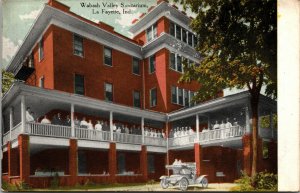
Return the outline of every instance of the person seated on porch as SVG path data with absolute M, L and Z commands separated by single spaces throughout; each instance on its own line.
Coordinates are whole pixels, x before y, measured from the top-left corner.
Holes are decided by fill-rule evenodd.
M 116 123 L 113 123 L 112 130 L 113 128 L 113 132 L 116 132 L 117 128 Z
M 225 129 L 225 125 L 223 119 L 222 122 L 220 125 L 220 129 Z
M 41 121 L 42 124 L 51 124 L 51 122 L 47 117 L 47 115 L 45 115 L 43 119 Z
M 189 128 L 189 132 L 188 130 L 189 135 L 193 135 L 194 134 L 194 130 L 190 127 Z
M 229 121 L 229 118 L 226 119 L 227 121 L 225 125 L 225 128 L 229 129 L 233 126 L 232 125 Z
M 71 126 L 71 122 L 70 115 L 67 115 L 67 116 L 63 123 L 64 126 Z
M 125 125 L 125 129 L 124 129 L 126 134 L 129 134 L 129 129 L 127 125 Z
M 26 121 L 29 122 L 34 122 L 34 118 L 31 114 L 30 107 L 27 107 L 26 114 Z
M 77 116 L 75 116 L 74 121 L 75 128 L 76 127 L 80 127 L 80 119 L 79 121 Z
M 80 127 L 83 128 L 88 128 L 88 124 L 85 117 L 83 117 L 83 119 L 80 123 Z
M 63 119 L 62 121 L 61 115 L 62 114 L 58 113 L 53 117 L 52 124 L 57 125 L 62 125 L 63 123 Z
M 173 165 L 178 165 L 178 160 L 176 158 L 172 164 Z
M 88 129 L 89 129 L 93 130 L 94 128 L 92 122 L 92 120 L 90 118 L 88 124 Z
M 220 124 L 219 126 L 217 119 L 213 127 L 213 131 L 215 129 L 219 129 L 220 128 Z
M 235 117 L 234 119 L 233 126 L 238 126 L 238 123 Z
M 102 125 L 100 121 L 98 120 L 95 126 L 95 130 L 102 131 Z

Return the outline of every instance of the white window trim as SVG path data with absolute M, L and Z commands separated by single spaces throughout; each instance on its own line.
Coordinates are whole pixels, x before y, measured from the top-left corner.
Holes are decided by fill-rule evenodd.
M 104 65 L 109 67 L 113 67 L 113 49 L 111 47 L 103 46 L 103 63 Z M 105 61 L 105 48 L 110 49 L 111 53 L 111 65 L 106 64 Z
M 157 100 L 157 88 L 155 87 L 154 87 L 149 90 L 149 94 L 150 98 L 149 96 L 150 102 L 150 107 L 154 107 L 157 106 L 158 101 Z M 152 101 L 151 98 L 152 100 L 151 91 L 153 90 L 156 89 L 156 104 L 154 105 L 152 105 Z
M 46 86 L 42 85 L 44 86 L 42 87 L 41 82 L 43 78 L 43 83 L 44 85 L 45 84 L 44 80 L 45 82 L 44 76 L 41 76 L 39 79 L 39 87 L 42 88 L 44 88 Z
M 133 90 L 132 94 L 133 92 L 133 107 L 136 108 L 141 109 L 141 92 L 136 90 Z M 134 96 L 135 92 L 138 92 L 139 93 L 140 107 L 136 107 L 135 104 L 135 97 Z
M 149 56 L 148 60 L 149 66 L 149 74 L 152 74 L 156 72 L 156 55 L 154 54 L 150 56 Z M 153 57 L 154 57 L 155 64 L 154 67 L 155 68 L 153 72 L 151 72 L 150 58 Z
M 113 103 L 114 99 L 114 88 L 113 84 L 108 82 L 104 82 L 104 99 L 105 101 Z M 106 84 L 110 84 L 112 87 L 112 101 L 106 100 Z
M 38 43 L 39 49 L 39 62 L 40 62 L 44 59 L 45 55 L 44 48 L 44 40 L 42 37 Z M 41 43 L 43 46 L 43 50 L 42 48 L 43 52 L 43 56 L 41 58 Z
M 84 37 L 81 36 L 75 33 L 73 33 L 73 55 L 83 58 L 84 58 L 84 52 L 85 54 L 84 49 Z M 81 37 L 82 39 L 82 55 L 79 55 L 74 52 L 75 50 L 75 36 Z
M 132 57 L 132 74 L 139 76 L 141 76 L 141 71 L 140 60 L 138 58 L 134 57 Z M 135 73 L 134 70 L 134 60 L 137 59 L 138 61 L 139 74 Z

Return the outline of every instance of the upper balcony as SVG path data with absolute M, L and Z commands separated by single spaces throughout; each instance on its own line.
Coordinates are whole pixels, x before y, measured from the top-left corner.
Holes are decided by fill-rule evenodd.
M 29 56 L 25 58 L 25 59 L 19 67 L 14 71 L 15 77 L 17 79 L 21 80 L 25 80 L 33 73 L 35 69 L 34 66 L 34 61 L 33 56 L 31 53 Z

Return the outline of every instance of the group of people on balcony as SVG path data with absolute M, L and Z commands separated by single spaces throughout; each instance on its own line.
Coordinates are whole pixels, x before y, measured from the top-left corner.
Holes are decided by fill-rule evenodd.
M 227 117 L 226 122 L 225 124 L 223 120 L 222 120 L 220 125 L 217 119 L 215 122 L 215 124 L 213 124 L 211 128 L 203 128 L 202 132 L 206 132 L 210 130 L 226 129 L 229 129 L 234 126 L 238 126 L 238 123 L 234 117 L 234 120 L 233 124 L 229 121 L 229 117 L 228 119 Z
M 76 115 L 74 118 L 74 125 L 76 128 L 87 129 L 95 130 L 100 131 L 110 131 L 110 127 L 108 121 L 97 120 L 95 126 L 92 122 L 92 118 L 87 121 L 86 117 L 83 117 L 80 121 Z M 40 122 L 42 124 L 50 124 L 64 126 L 71 126 L 71 119 L 70 115 L 66 115 L 65 119 L 62 117 L 60 112 L 59 112 L 53 116 L 51 121 L 46 114 L 45 114 Z M 113 123 L 112 130 L 116 133 L 121 133 L 137 135 L 142 135 L 142 129 L 138 126 L 135 125 L 129 126 L 127 124 L 117 123 Z M 145 136 L 152 137 L 162 138 L 166 137 L 164 133 L 152 128 L 145 127 Z M 31 111 L 30 107 L 28 107 L 26 111 L 26 118 L 27 122 L 38 122 L 38 120 L 34 118 L 34 112 Z
M 188 126 L 184 127 L 177 127 L 173 130 L 172 128 L 170 131 L 169 136 L 170 138 L 174 138 L 186 136 L 195 134 L 194 130 L 190 127 L 186 127 Z

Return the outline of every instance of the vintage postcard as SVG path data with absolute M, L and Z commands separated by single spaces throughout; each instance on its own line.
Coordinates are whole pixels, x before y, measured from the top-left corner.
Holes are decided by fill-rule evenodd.
M 288 179 L 290 184 L 286 184 L 286 174 L 284 157 L 288 158 L 286 138 L 280 147 L 278 140 L 288 136 L 282 133 L 281 126 L 286 118 L 286 109 L 279 103 L 286 95 L 277 94 L 281 72 L 287 72 L 276 65 L 282 62 L 282 55 L 277 55 L 278 50 L 286 44 L 277 35 L 287 36 L 277 28 L 286 25 L 286 12 L 294 5 L 300 6 L 295 0 L 287 3 L 266 0 L 256 1 L 247 0 L 234 2 L 216 1 L 126 0 L 2 0 L 2 7 L 2 139 L 1 182 L 3 191 L 73 190 L 114 191 L 171 191 L 176 190 L 191 191 L 240 191 L 285 190 L 296 191 L 299 186 L 299 147 L 291 164 L 296 172 Z M 295 128 L 293 143 L 299 145 L 299 123 Z M 300 115 L 294 114 L 290 118 L 298 121 Z

